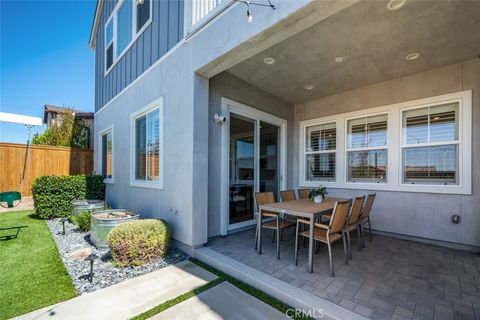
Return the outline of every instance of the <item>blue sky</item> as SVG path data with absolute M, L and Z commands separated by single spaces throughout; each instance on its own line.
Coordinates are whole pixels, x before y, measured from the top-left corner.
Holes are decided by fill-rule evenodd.
M 94 111 L 94 52 L 88 47 L 88 43 L 96 2 L 92 0 L 66 1 L 38 1 L 0 0 L 0 42 L 0 111 L 40 117 L 43 117 L 43 105 L 48 104 L 71 106 L 86 111 Z M 23 125 L 0 123 L 0 142 L 27 143 L 27 130 Z M 42 132 L 44 127 L 33 129 L 33 133 L 38 131 Z

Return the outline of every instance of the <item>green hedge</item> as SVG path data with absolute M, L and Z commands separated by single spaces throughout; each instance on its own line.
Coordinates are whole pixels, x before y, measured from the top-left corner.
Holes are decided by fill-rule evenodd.
M 37 216 L 44 219 L 48 219 L 60 217 L 66 217 L 70 215 L 73 209 L 72 200 L 79 199 L 93 199 L 104 200 L 105 194 L 105 185 L 101 175 L 75 175 L 71 176 L 48 176 L 38 177 L 33 184 L 32 190 L 35 208 Z

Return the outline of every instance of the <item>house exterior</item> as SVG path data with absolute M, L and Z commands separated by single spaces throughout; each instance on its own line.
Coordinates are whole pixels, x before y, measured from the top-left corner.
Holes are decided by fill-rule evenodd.
M 89 131 L 89 148 L 92 149 L 94 148 L 94 112 L 84 112 L 73 108 L 63 107 L 48 104 L 44 105 L 44 110 L 43 123 L 50 127 L 56 123 L 61 119 L 61 112 L 62 112 L 68 109 L 73 111 L 76 119 L 82 120 L 84 125 Z
M 90 42 L 95 54 L 95 169 L 106 176 L 106 197 L 111 207 L 132 209 L 144 217 L 163 218 L 171 224 L 176 245 L 191 253 L 214 237 L 254 226 L 253 192 L 282 190 L 325 185 L 332 196 L 349 197 L 376 192 L 377 198 L 372 214 L 372 228 L 376 232 L 477 251 L 480 246 L 480 34 L 480 3 L 476 1 L 347 1 L 271 0 L 274 7 L 249 5 L 236 1 L 130 0 L 108 1 L 98 0 Z

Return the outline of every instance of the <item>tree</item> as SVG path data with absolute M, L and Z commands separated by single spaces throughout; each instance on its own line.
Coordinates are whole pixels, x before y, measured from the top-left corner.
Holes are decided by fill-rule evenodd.
M 89 128 L 85 126 L 83 120 L 76 118 L 73 110 L 69 109 L 62 110 L 57 118 L 57 121 L 53 122 L 49 128 L 47 128 L 43 134 L 36 134 L 32 140 L 32 144 L 36 144 L 56 146 L 60 146 L 78 148 L 83 148 L 85 149 L 89 147 Z

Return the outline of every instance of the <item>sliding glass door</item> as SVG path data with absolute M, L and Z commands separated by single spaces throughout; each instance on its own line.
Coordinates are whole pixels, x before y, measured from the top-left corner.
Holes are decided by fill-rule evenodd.
M 273 191 L 277 199 L 280 189 L 280 160 L 279 153 L 281 126 L 269 122 L 254 114 L 230 111 L 229 116 L 229 144 L 228 148 L 229 176 L 228 193 L 229 197 L 228 206 L 228 230 L 245 227 L 254 223 L 255 213 L 254 192 Z

